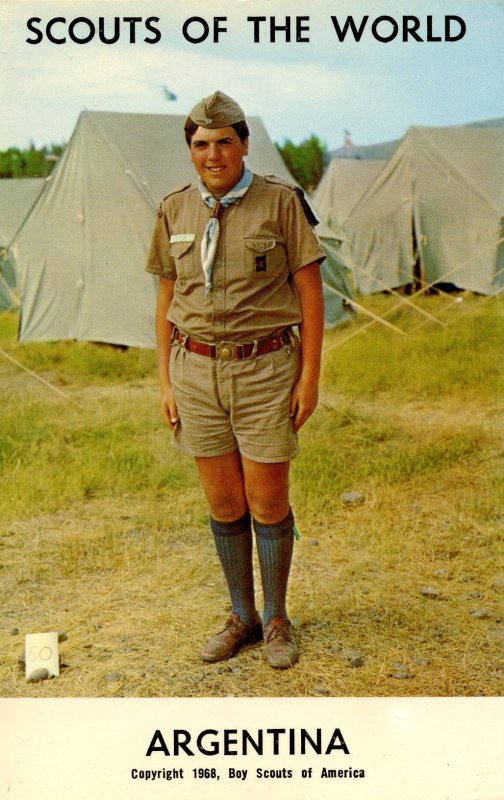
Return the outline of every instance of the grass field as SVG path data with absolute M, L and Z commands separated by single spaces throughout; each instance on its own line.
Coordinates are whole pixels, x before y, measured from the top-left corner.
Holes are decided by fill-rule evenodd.
M 301 661 L 293 670 L 277 673 L 266 665 L 260 646 L 214 666 L 198 659 L 200 643 L 222 625 L 230 606 L 208 526 L 206 505 L 191 461 L 174 452 L 159 414 L 154 352 L 67 342 L 18 345 L 16 338 L 17 319 L 13 313 L 0 314 L 0 349 L 44 378 L 59 394 L 1 355 L 0 506 L 1 647 L 0 696 L 22 697 L 500 695 L 504 688 L 504 369 L 504 299 L 466 295 L 421 297 L 422 315 L 389 295 L 365 299 L 367 307 L 404 331 L 403 335 L 359 315 L 357 320 L 326 333 L 320 407 L 300 435 L 302 449 L 292 468 L 292 501 L 302 539 L 295 545 L 288 609 L 299 631 Z M 28 685 L 18 664 L 26 632 L 62 631 L 60 678 Z

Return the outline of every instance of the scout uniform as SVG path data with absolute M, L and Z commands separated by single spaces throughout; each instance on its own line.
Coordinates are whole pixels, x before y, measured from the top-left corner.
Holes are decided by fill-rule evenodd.
M 212 456 L 231 451 L 237 447 L 229 427 L 212 440 L 207 420 L 200 418 L 198 396 L 206 403 L 210 395 L 214 398 L 207 415 L 224 396 L 230 413 L 243 405 L 246 397 L 257 396 L 259 363 L 263 366 L 264 388 L 259 391 L 284 392 L 284 405 L 274 423 L 275 435 L 264 438 L 265 431 L 271 430 L 271 422 L 260 412 L 268 406 L 264 399 L 250 408 L 250 420 L 238 418 L 237 423 L 246 443 L 239 450 L 254 461 L 287 461 L 297 453 L 296 438 L 288 417 L 290 392 L 298 371 L 299 355 L 297 341 L 288 335 L 285 341 L 279 339 L 279 351 L 256 355 L 256 360 L 226 357 L 234 351 L 225 345 L 262 341 L 283 333 L 301 321 L 300 302 L 290 276 L 299 268 L 325 257 L 306 218 L 299 200 L 292 188 L 274 178 L 254 175 L 249 189 L 243 198 L 221 212 L 220 233 L 213 265 L 213 289 L 205 298 L 205 280 L 200 257 L 201 240 L 211 211 L 202 203 L 198 186 L 185 186 L 170 193 L 162 202 L 156 222 L 147 269 L 160 276 L 176 279 L 174 297 L 167 317 L 180 333 L 196 343 L 193 352 L 186 348 L 173 348 L 169 373 L 177 396 L 180 420 L 174 435 L 175 444 L 186 453 L 197 456 Z M 218 358 L 198 358 L 197 342 L 219 345 Z M 235 377 L 241 374 L 243 378 L 238 397 L 228 396 L 236 384 Z
M 180 418 L 174 432 L 174 443 L 180 450 L 194 456 L 217 456 L 236 450 L 253 461 L 272 462 L 290 461 L 299 451 L 289 415 L 291 392 L 300 370 L 300 345 L 291 328 L 302 321 L 300 301 L 291 277 L 297 270 L 325 257 L 294 188 L 272 176 L 249 175 L 247 188 L 226 207 L 218 208 L 218 236 L 214 239 L 211 278 L 202 267 L 202 244 L 214 212 L 202 201 L 202 186 L 187 184 L 170 191 L 159 207 L 146 270 L 174 281 L 174 295 L 166 318 L 174 325 L 169 372 Z M 219 92 L 197 105 L 188 119 L 205 128 L 223 128 L 245 119 L 242 111 L 232 99 Z M 241 644 L 259 637 L 260 625 L 255 616 L 246 631 L 225 628 L 226 637 L 236 633 L 236 647 L 220 640 L 201 655 L 208 660 L 219 660 L 232 654 Z M 235 528 L 245 535 L 251 520 L 238 520 L 232 529 L 211 519 L 224 571 L 228 576 L 218 542 L 238 541 Z M 281 532 L 292 539 L 292 513 Z

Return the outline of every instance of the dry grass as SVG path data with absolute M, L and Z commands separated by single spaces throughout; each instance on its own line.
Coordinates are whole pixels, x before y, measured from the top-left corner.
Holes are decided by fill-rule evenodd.
M 224 584 L 204 518 L 205 505 L 198 489 L 162 493 L 156 498 L 133 495 L 80 502 L 61 512 L 6 525 L 3 538 L 2 646 L 5 662 L 0 671 L 1 691 L 4 696 L 162 696 L 457 695 L 500 694 L 504 674 L 503 627 L 504 570 L 499 562 L 499 535 L 504 527 L 504 514 L 491 525 L 481 525 L 480 514 L 486 515 L 485 496 L 495 478 L 491 463 L 483 459 L 468 484 L 466 468 L 458 466 L 439 476 L 434 489 L 430 481 L 415 481 L 400 490 L 371 480 L 364 486 L 365 501 L 355 507 L 336 502 L 336 509 L 298 518 L 303 535 L 296 547 L 290 591 L 290 609 L 300 631 L 302 662 L 288 673 L 274 673 L 265 665 L 260 648 L 244 652 L 227 664 L 205 665 L 196 657 L 199 643 L 219 625 L 228 603 Z M 69 639 L 60 646 L 64 668 L 58 681 L 28 686 L 16 663 L 22 649 L 22 637 L 9 634 L 17 627 L 21 633 L 55 629 L 66 632 Z M 421 594 L 422 587 L 434 588 L 439 594 L 434 600 Z M 472 618 L 471 610 L 486 609 L 487 618 Z M 365 662 L 359 667 L 350 667 L 350 658 L 361 656 Z
M 5 515 L 0 541 L 1 648 L 0 695 L 13 697 L 286 696 L 500 695 L 504 687 L 504 564 L 502 556 L 504 525 L 503 453 L 504 410 L 499 400 L 459 400 L 453 390 L 445 396 L 398 400 L 383 391 L 374 399 L 344 393 L 331 382 L 325 385 L 320 409 L 302 435 L 302 454 L 293 467 L 293 502 L 302 537 L 295 547 L 288 607 L 299 632 L 301 660 L 291 671 L 275 672 L 266 665 L 260 646 L 243 652 L 225 664 L 204 664 L 198 657 L 199 644 L 222 624 L 229 607 L 225 586 L 206 521 L 206 507 L 191 464 L 172 452 L 156 416 L 157 388 L 152 376 L 103 386 L 65 387 L 84 404 L 85 411 L 69 410 L 26 377 L 6 368 L 7 409 L 14 403 L 44 404 L 46 425 L 78 434 L 57 450 L 72 481 L 73 452 L 99 437 L 90 434 L 116 424 L 118 417 L 132 414 L 145 429 L 146 449 L 154 454 L 153 462 L 134 464 L 145 481 L 136 489 L 129 484 L 66 496 L 42 512 L 27 504 L 14 516 Z M 68 638 L 60 646 L 62 669 L 59 679 L 28 685 L 18 664 L 25 633 L 49 630 L 65 632 Z M 360 491 L 363 501 L 346 505 L 340 498 L 342 491 Z M 123 434 L 137 436 L 133 427 Z M 26 466 L 20 458 L 19 476 Z

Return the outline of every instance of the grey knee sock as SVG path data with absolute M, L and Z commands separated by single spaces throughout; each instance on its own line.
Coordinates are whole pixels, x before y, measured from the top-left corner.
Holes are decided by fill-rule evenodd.
M 291 509 L 286 518 L 280 522 L 268 525 L 260 523 L 254 519 L 254 524 L 264 597 L 264 604 L 263 623 L 266 624 L 273 616 L 287 617 L 286 604 L 286 596 L 293 549 L 293 538 L 294 519 Z
M 253 622 L 257 613 L 255 605 L 252 556 L 252 543 L 251 520 L 248 510 L 243 517 L 235 521 L 229 522 L 220 522 L 210 517 L 210 525 L 213 533 L 217 551 L 227 583 L 232 603 L 232 612 L 240 617 L 242 621 L 248 624 Z

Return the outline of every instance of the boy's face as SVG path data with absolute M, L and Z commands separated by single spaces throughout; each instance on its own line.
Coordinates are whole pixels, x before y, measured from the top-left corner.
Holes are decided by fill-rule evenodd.
M 193 134 L 190 145 L 191 158 L 197 172 L 203 182 L 210 191 L 218 196 L 223 196 L 234 187 L 241 177 L 243 170 L 243 158 L 248 152 L 248 138 L 242 143 L 237 133 L 231 126 L 213 129 L 207 129 L 200 126 Z

